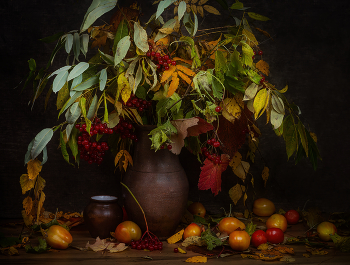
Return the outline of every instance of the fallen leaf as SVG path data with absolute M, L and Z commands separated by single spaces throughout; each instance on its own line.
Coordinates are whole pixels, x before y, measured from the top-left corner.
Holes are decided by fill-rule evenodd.
M 115 253 L 123 251 L 127 249 L 129 247 L 127 246 L 123 243 L 118 243 L 120 244 L 114 244 L 112 248 L 109 248 L 109 252 L 111 253 Z
M 181 248 L 179 246 L 178 248 L 178 252 L 182 254 L 186 254 L 187 252 Z
M 198 236 L 189 236 L 191 237 L 187 237 L 182 243 L 182 246 L 187 247 L 191 245 L 202 246 L 206 245 L 205 244 L 205 241 L 200 238 L 202 237 Z M 182 239 L 182 236 L 181 237 Z
M 186 262 L 193 263 L 206 263 L 207 261 L 207 257 L 203 256 L 196 256 L 186 259 L 185 263 Z
M 168 244 L 174 244 L 181 240 L 183 236 L 184 230 L 183 228 L 182 230 L 181 230 L 167 239 Z
M 290 263 L 288 262 L 295 262 L 295 259 L 293 257 L 289 256 L 285 256 L 281 258 L 280 261 L 286 262 Z
M 310 258 L 310 255 L 305 253 L 302 255 L 307 258 Z

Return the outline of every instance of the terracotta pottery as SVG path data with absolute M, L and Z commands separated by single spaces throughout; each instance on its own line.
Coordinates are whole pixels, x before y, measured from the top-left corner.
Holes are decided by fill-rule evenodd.
M 100 239 L 111 237 L 110 232 L 114 232 L 117 226 L 122 222 L 123 216 L 123 212 L 121 208 L 118 203 L 118 198 L 114 196 L 103 195 L 99 196 L 94 196 L 90 198 L 90 202 L 84 210 L 83 217 L 84 215 L 84 221 L 86 224 L 92 238 L 100 237 Z
M 133 166 L 129 168 L 122 180 L 125 185 L 130 189 L 144 210 L 148 224 L 149 230 L 160 238 L 163 239 L 172 235 L 175 231 L 185 211 L 187 202 L 189 187 L 187 177 L 183 168 L 180 163 L 178 156 L 166 149 L 155 151 L 151 146 L 151 141 L 148 134 L 156 126 L 147 125 L 143 126 L 135 126 L 138 141 L 135 145 L 133 159 Z M 138 224 L 143 231 L 147 230 L 143 214 L 136 202 L 127 190 L 123 188 L 124 205 L 127 213 L 130 220 Z

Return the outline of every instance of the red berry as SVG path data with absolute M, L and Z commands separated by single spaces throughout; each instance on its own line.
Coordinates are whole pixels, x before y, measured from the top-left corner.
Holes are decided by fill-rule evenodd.
M 81 127 L 79 126 L 81 125 L 77 124 L 76 123 L 75 128 L 79 129 Z
M 161 66 L 160 64 L 157 64 L 157 68 L 158 70 L 162 67 Z
M 149 50 L 152 50 L 153 49 L 152 45 L 149 45 Z
M 220 158 L 218 157 L 216 157 L 214 161 L 215 164 L 219 164 L 220 162 Z
M 265 77 L 263 76 L 260 81 L 260 83 L 263 83 L 265 81 Z
M 157 52 L 155 55 L 156 57 L 160 57 L 160 53 Z
M 161 144 L 160 149 L 164 149 L 164 145 L 162 145 Z
M 151 56 L 155 56 L 156 53 L 153 51 L 152 53 L 151 51 Z
M 256 51 L 252 52 L 255 54 L 253 55 L 256 55 Z
M 207 158 L 210 154 L 209 151 L 204 151 L 204 154 Z
M 172 145 L 168 144 L 170 145 L 167 145 L 167 149 L 170 150 L 172 149 Z
M 168 59 L 167 62 L 169 64 L 171 64 L 172 60 L 170 59 Z
M 213 146 L 216 148 L 220 146 L 220 143 L 217 141 L 213 143 Z
M 174 67 L 176 65 L 176 61 L 171 61 L 171 63 Z
M 207 139 L 207 144 L 212 145 L 212 142 L 210 138 L 208 141 Z
M 165 70 L 169 70 L 169 66 L 165 66 L 165 68 L 164 66 Z
M 262 49 L 261 51 L 260 49 L 258 52 L 258 55 L 262 55 L 263 53 Z
M 163 60 L 159 60 L 158 64 L 159 62 L 159 65 L 163 65 L 164 61 L 163 63 Z
M 219 106 L 217 106 L 215 109 L 216 112 L 219 112 L 223 109 Z
M 168 55 L 164 55 L 163 57 L 166 61 L 167 59 L 168 61 L 169 57 Z
M 146 55 L 147 57 L 151 57 L 151 52 L 147 52 Z
M 163 64 L 164 67 L 168 66 L 168 64 L 169 63 L 165 62 Z
M 174 248 L 174 253 L 178 253 L 178 248 Z

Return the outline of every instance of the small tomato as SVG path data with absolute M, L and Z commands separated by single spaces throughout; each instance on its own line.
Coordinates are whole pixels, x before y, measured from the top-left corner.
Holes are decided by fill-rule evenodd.
M 284 235 L 283 231 L 279 228 L 270 228 L 266 230 L 266 235 L 267 241 L 273 244 L 283 243 L 284 239 Z
M 300 216 L 298 212 L 295 210 L 291 210 L 287 211 L 284 215 L 286 219 L 288 224 L 297 224 L 299 220 Z
M 258 248 L 257 247 L 262 244 L 267 243 L 267 238 L 266 233 L 262 230 L 257 230 L 252 234 L 251 239 L 251 243 L 254 247 Z
M 279 214 L 274 214 L 270 216 L 266 222 L 266 225 L 267 229 L 272 228 L 279 228 L 284 232 L 286 231 L 287 227 L 287 221 L 285 217 L 283 215 Z
M 192 223 L 186 227 L 184 231 L 183 238 L 186 239 L 187 237 L 196 236 L 201 236 L 201 232 L 202 232 L 201 228 L 196 224 L 194 223 Z
M 229 244 L 232 249 L 236 251 L 242 251 L 247 250 L 250 244 L 250 238 L 249 234 L 245 231 L 241 231 L 237 230 L 235 231 L 233 231 L 229 236 Z
M 253 206 L 253 213 L 258 216 L 270 216 L 276 211 L 275 206 L 273 202 L 265 198 L 260 198 L 256 200 L 255 199 Z
M 189 205 L 188 210 L 191 214 L 196 215 L 197 215 L 204 218 L 206 213 L 206 210 L 202 203 L 198 202 L 194 202 Z
M 133 240 L 135 241 L 140 239 L 141 237 L 141 230 L 139 226 L 135 223 L 131 221 L 124 221 L 118 225 L 115 231 L 115 236 L 116 238 L 119 242 L 128 244 Z
M 337 232 L 337 228 L 336 227 L 333 223 L 327 221 L 320 223 L 317 227 L 317 232 L 319 233 L 319 237 L 324 241 L 330 241 L 331 239 L 330 234 L 333 235 Z
M 240 230 L 245 230 L 245 224 L 236 218 L 234 217 L 224 217 L 219 223 L 218 227 L 220 231 L 221 232 L 225 232 L 229 235 L 238 228 L 242 229 Z
M 48 245 L 55 249 L 66 249 L 73 240 L 73 239 L 69 231 L 63 227 L 58 225 L 52 225 L 48 230 L 46 236 L 46 241 Z

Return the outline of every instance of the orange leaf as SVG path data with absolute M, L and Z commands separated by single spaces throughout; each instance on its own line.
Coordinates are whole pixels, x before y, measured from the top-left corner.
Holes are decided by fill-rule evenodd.
M 185 262 L 194 263 L 206 263 L 207 261 L 207 257 L 205 256 L 194 256 L 190 258 L 189 257 L 186 261 L 185 259 Z
M 178 75 L 188 84 L 191 84 L 192 87 L 194 87 L 194 84 L 190 78 L 186 75 L 180 71 L 178 71 Z
M 172 65 L 170 65 L 168 70 L 165 70 L 162 75 L 161 80 L 160 82 L 162 83 L 168 80 L 172 75 L 176 69 L 176 67 Z
M 30 160 L 27 165 L 27 168 L 29 179 L 33 180 L 34 179 L 37 177 L 42 168 L 41 162 L 39 160 L 35 159 L 36 160 Z
M 180 70 L 186 74 L 186 75 L 194 77 L 195 76 L 195 72 L 194 72 L 188 68 L 182 65 L 176 65 L 176 67 L 179 71 Z
M 183 236 L 184 230 L 183 228 L 182 230 L 181 230 L 167 239 L 168 244 L 174 244 L 181 240 Z
M 33 205 L 33 201 L 31 197 L 29 196 L 27 197 L 23 200 L 23 207 L 27 215 L 29 215 L 32 209 Z
M 256 64 L 256 68 L 260 71 L 267 76 L 268 76 L 270 71 L 269 70 L 269 64 L 266 62 L 262 60 L 258 61 Z
M 192 65 L 192 60 L 188 60 L 178 57 L 174 57 L 173 60 L 176 61 L 181 61 L 186 63 L 190 65 Z
M 205 166 L 201 167 L 201 171 L 199 180 L 198 185 L 199 190 L 206 190 L 211 189 L 211 190 L 215 196 L 217 195 L 220 190 L 221 192 L 221 175 L 226 169 L 229 163 L 229 155 L 225 154 L 222 154 L 221 157 L 222 164 L 215 164 L 210 160 L 208 158 L 204 161 L 204 165 Z
M 173 77 L 168 90 L 167 97 L 171 97 L 174 93 L 178 87 L 179 85 L 179 79 L 176 72 L 175 71 L 172 75 Z

